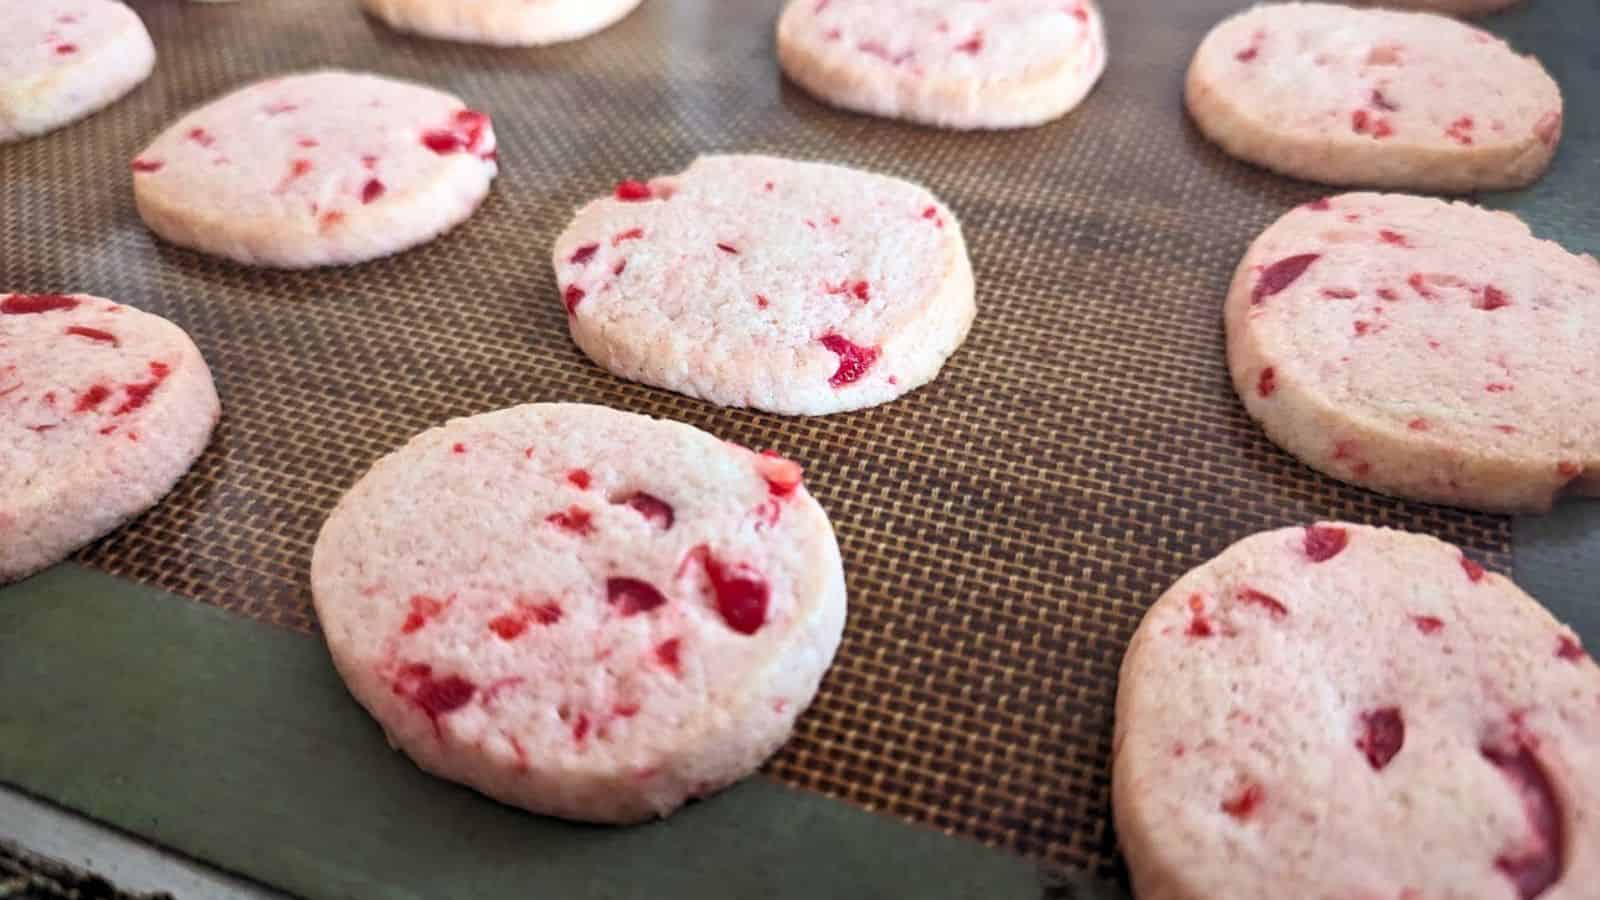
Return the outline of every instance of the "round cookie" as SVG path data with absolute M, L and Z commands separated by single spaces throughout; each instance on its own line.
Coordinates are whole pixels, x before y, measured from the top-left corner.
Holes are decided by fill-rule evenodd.
M 1257 6 L 1220 23 L 1204 38 L 1191 63 L 1186 84 L 1187 106 L 1199 129 L 1231 155 L 1287 175 L 1328 183 L 1454 192 L 1525 186 L 1540 176 L 1551 161 L 1562 131 L 1563 102 L 1559 88 L 1534 57 L 1517 55 L 1504 41 L 1480 29 L 1443 16 L 1313 3 L 1286 3 Z
M 1365 487 L 1413 499 L 1492 511 L 1545 511 L 1561 493 L 1600 496 L 1600 262 L 1534 238 L 1526 225 L 1510 214 L 1406 195 L 1346 194 L 1299 207 L 1258 237 L 1237 269 L 1225 306 L 1228 358 L 1236 390 L 1271 440 L 1322 473 Z
M 826 414 L 884 403 L 930 381 L 965 338 L 975 313 L 973 277 L 959 223 L 929 191 L 905 181 L 835 166 L 756 156 L 701 157 L 682 175 L 619 183 L 613 195 L 585 205 L 554 245 L 553 261 L 572 336 L 587 355 L 616 375 L 727 406 L 750 407 L 785 414 Z
M 459 420 L 426 432 L 380 462 L 348 493 L 328 520 L 314 550 L 311 580 L 318 615 L 334 661 L 351 691 L 383 726 L 390 740 L 425 769 L 518 807 L 571 819 L 623 823 L 666 815 L 688 799 L 707 795 L 751 773 L 787 739 L 796 718 L 809 704 L 841 638 L 847 603 L 840 556 L 827 515 L 803 487 L 798 464 L 728 444 L 690 426 L 592 406 L 538 403 Z
M 984 3 L 947 0 L 790 0 L 777 25 L 777 48 L 780 65 L 791 79 L 826 103 L 856 111 L 954 129 L 997 129 L 1033 126 L 1060 117 L 1081 103 L 1105 69 L 1107 55 L 1103 21 L 1094 0 L 996 0 Z
M 440 39 L 504 46 L 539 46 L 582 38 L 618 22 L 638 6 L 641 0 L 361 0 L 362 6 L 371 14 L 394 28 Z
M 138 213 L 152 230 L 168 241 L 250 265 L 290 268 L 351 264 L 389 255 L 431 240 L 467 218 L 483 200 L 497 171 L 495 135 L 488 115 L 469 109 L 454 96 L 416 84 L 351 72 L 324 71 L 278 78 L 249 85 L 183 116 L 131 162 Z
M 0 584 L 18 579 L 53 564 L 156 504 L 200 456 L 221 413 L 210 371 L 192 341 L 179 327 L 159 317 L 89 295 L 0 294 Z
M 0 16 L 6 27 L 0 33 L 0 142 L 14 141 L 48 132 L 99 110 L 120 99 L 148 77 L 155 63 L 155 48 L 139 16 L 122 3 L 103 0 L 0 0 Z
M 1573 634 L 1515 585 L 1432 537 L 1356 525 L 1321 524 L 1254 534 L 1183 577 L 1147 612 L 1123 659 L 1117 699 L 1112 788 L 1116 829 L 1139 900 L 1275 900 L 1308 897 L 1360 900 L 1575 900 L 1591 897 L 1600 872 L 1600 767 L 1593 766 L 1593 749 L 1600 744 L 1600 672 Z

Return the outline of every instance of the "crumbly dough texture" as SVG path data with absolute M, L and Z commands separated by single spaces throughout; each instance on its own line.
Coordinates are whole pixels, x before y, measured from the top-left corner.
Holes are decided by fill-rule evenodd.
M 1120 675 L 1113 750 L 1113 797 L 1116 828 L 1139 900 L 1279 900 L 1304 897 L 1385 900 L 1579 900 L 1591 897 L 1600 874 L 1600 771 L 1592 757 L 1600 739 L 1600 672 L 1570 631 L 1515 585 L 1432 537 L 1350 524 L 1325 523 L 1252 535 L 1183 577 L 1149 610 L 1127 650 Z
M 19 579 L 48 566 L 156 504 L 201 455 L 221 412 L 210 372 L 195 345 L 181 329 L 163 318 L 87 294 L 0 294 L 0 584 Z
M 155 64 L 155 48 L 140 18 L 127 5 L 109 0 L 0 0 L 0 102 L 0 143 L 36 136 L 86 117 L 126 95 L 149 76 Z
M 1526 186 L 1543 174 L 1555 154 L 1562 130 L 1563 103 L 1559 87 L 1534 57 L 1519 55 L 1501 39 L 1476 27 L 1436 14 L 1356 8 L 1322 3 L 1287 3 L 1258 6 L 1222 22 L 1206 36 L 1193 58 L 1186 81 L 1187 107 L 1200 130 L 1232 156 L 1291 176 L 1332 184 L 1455 193 Z
M 130 163 L 138 212 L 153 231 L 172 243 L 257 266 L 295 268 L 351 264 L 389 255 L 431 240 L 468 218 L 484 199 L 497 172 L 495 135 L 489 117 L 449 94 L 412 83 L 352 72 L 321 71 L 286 76 L 248 85 L 181 117 Z
M 798 464 L 728 444 L 689 426 L 593 406 L 540 403 L 462 419 L 426 432 L 380 462 L 339 502 L 313 551 L 311 582 L 316 608 L 332 657 L 351 692 L 383 726 L 392 742 L 426 770 L 535 812 L 595 822 L 635 822 L 662 815 L 750 774 L 786 739 L 834 656 L 845 620 L 846 598 L 841 559 L 827 515 L 804 489 Z
M 1413 499 L 1491 511 L 1545 511 L 1561 493 L 1600 496 L 1600 263 L 1537 238 L 1512 214 L 1422 197 L 1360 193 L 1328 198 L 1289 212 L 1255 241 L 1237 270 L 1225 307 L 1229 365 L 1237 392 L 1271 439 L 1317 470 L 1347 482 Z
M 786 414 L 825 414 L 886 403 L 930 381 L 965 338 L 976 312 L 972 271 L 958 221 L 928 190 L 905 181 L 842 167 L 759 156 L 715 156 L 700 159 L 681 175 L 621 183 L 614 194 L 587 204 L 554 244 L 553 263 L 574 340 L 596 363 L 620 376 L 728 406 L 751 407 Z
M 435 38 L 482 44 L 509 46 L 537 46 L 578 39 L 599 31 L 621 20 L 639 5 L 640 0 L 360 0 L 368 12 L 395 28 Z
M 1066 114 L 1084 99 L 1106 68 L 1107 48 L 1102 15 L 1093 0 L 791 0 L 776 26 L 779 63 L 790 78 L 825 102 L 850 110 L 954 129 L 1003 129 L 1038 125 Z

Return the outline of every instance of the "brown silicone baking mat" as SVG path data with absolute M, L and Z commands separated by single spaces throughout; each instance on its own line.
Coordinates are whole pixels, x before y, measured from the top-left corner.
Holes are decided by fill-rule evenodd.
M 339 496 L 377 457 L 442 420 L 530 401 L 582 401 L 678 419 L 747 445 L 778 448 L 808 465 L 808 483 L 835 521 L 846 560 L 852 608 L 844 646 L 818 700 L 768 771 L 780 780 L 1053 863 L 1110 875 L 1116 864 L 1107 811 L 1111 709 L 1120 652 L 1146 606 L 1181 573 L 1254 530 L 1329 517 L 1431 531 L 1503 570 L 1511 558 L 1508 520 L 1389 500 L 1319 477 L 1267 443 L 1232 396 L 1224 364 L 1219 302 L 1250 238 L 1286 208 L 1325 192 L 1229 161 L 1197 135 L 1180 108 L 1181 69 L 1202 33 L 1237 4 L 1221 0 L 1117 0 L 1108 6 L 1111 67 L 1087 103 L 1066 119 L 1036 130 L 981 135 L 941 132 L 833 111 L 783 81 L 772 59 L 777 0 L 650 0 L 620 25 L 591 39 L 547 50 L 498 50 L 402 37 L 333 0 L 256 0 L 214 7 L 175 0 L 135 0 L 162 53 L 153 79 L 111 110 L 48 137 L 0 149 L 0 284 L 9 289 L 93 291 L 167 316 L 190 331 L 214 368 L 226 413 L 211 448 L 165 504 L 78 556 L 86 564 L 292 630 L 315 631 L 306 573 L 314 535 Z M 976 271 L 980 314 L 971 336 L 936 383 L 884 408 L 826 418 L 792 419 L 715 407 L 611 378 L 571 345 L 546 252 L 575 207 L 621 179 L 673 172 L 711 151 L 751 151 L 833 161 L 921 181 L 961 216 Z M 503 170 L 486 205 L 464 226 L 424 248 L 356 268 L 296 273 L 253 271 L 160 244 L 139 223 L 131 199 L 127 161 L 180 112 L 260 76 L 327 65 L 366 70 L 440 85 L 494 116 Z

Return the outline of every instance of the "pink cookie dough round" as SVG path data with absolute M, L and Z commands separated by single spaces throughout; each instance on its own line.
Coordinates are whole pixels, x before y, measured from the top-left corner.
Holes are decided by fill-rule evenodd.
M 1493 34 L 1444 16 L 1316 3 L 1258 5 L 1219 24 L 1205 38 L 1191 62 L 1186 87 L 1188 108 L 1199 129 L 1231 155 L 1287 175 L 1332 184 L 1454 192 L 1522 187 L 1540 177 L 1553 157 L 1562 132 L 1563 102 L 1559 87 L 1534 57 L 1519 55 Z
M 1320 472 L 1354 484 L 1412 499 L 1491 511 L 1545 512 L 1562 493 L 1600 496 L 1600 262 L 1534 238 L 1526 225 L 1510 214 L 1421 197 L 1361 193 L 1331 197 L 1293 210 L 1267 229 L 1250 248 L 1238 269 L 1224 306 L 1229 364 L 1239 397 L 1272 440 Z
M 777 25 L 777 48 L 780 65 L 791 79 L 825 102 L 845 109 L 954 129 L 1003 129 L 1038 125 L 1066 114 L 1082 101 L 1105 70 L 1107 51 L 1103 20 L 1093 0 L 999 0 L 977 3 L 966 0 L 790 0 Z
M 1380 900 L 1582 900 L 1600 883 L 1600 769 L 1593 762 L 1600 741 L 1600 672 L 1573 634 L 1517 586 L 1432 537 L 1357 525 L 1325 523 L 1255 534 L 1184 576 L 1151 607 L 1130 643 L 1121 668 L 1113 749 L 1113 798 L 1116 828 L 1139 900 L 1282 900 L 1287 897 Z
M 87 294 L 0 294 L 0 584 L 19 579 L 55 563 L 156 504 L 200 456 L 221 413 L 210 371 L 184 331 L 163 318 Z
M 311 577 L 316 608 L 334 661 L 352 693 L 421 768 L 534 812 L 594 822 L 627 823 L 658 817 L 747 776 L 786 740 L 834 657 L 846 617 L 846 596 L 840 555 L 827 516 L 803 486 L 800 466 L 771 454 L 757 454 L 682 424 L 586 405 L 537 403 L 455 421 L 424 433 L 374 466 L 336 507 L 316 544 Z
M 866 407 L 890 401 L 930 381 L 965 338 L 976 312 L 972 271 L 959 224 L 948 209 L 923 187 L 889 177 L 836 166 L 757 156 L 715 156 L 700 158 L 682 175 L 620 183 L 613 194 L 584 206 L 554 245 L 553 263 L 574 341 L 599 365 L 622 377 L 724 405 L 815 416 Z
M 155 48 L 139 16 L 122 3 L 109 0 L 0 0 L 0 75 L 0 144 L 39 135 L 90 115 L 124 96 L 149 76 L 155 64 Z
M 599 31 L 621 20 L 639 5 L 640 0 L 361 0 L 362 6 L 371 14 L 394 28 L 440 39 L 501 46 L 537 46 L 578 39 Z
M 277 78 L 249 85 L 183 116 L 131 162 L 138 212 L 151 229 L 170 242 L 251 265 L 292 269 L 357 263 L 396 253 L 433 239 L 468 218 L 486 196 L 497 170 L 496 140 L 489 117 L 449 94 L 416 84 L 352 72 L 323 71 Z

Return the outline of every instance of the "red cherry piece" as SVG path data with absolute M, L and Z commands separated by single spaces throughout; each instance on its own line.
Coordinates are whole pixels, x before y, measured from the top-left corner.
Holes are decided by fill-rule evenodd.
M 1404 719 L 1398 707 L 1391 706 L 1361 713 L 1361 732 L 1355 745 L 1364 752 L 1371 767 L 1376 771 L 1381 771 L 1403 747 L 1405 735 Z
M 1307 557 L 1314 563 L 1324 562 L 1339 554 L 1346 548 L 1349 538 L 1347 530 L 1339 527 L 1316 525 L 1306 528 L 1303 546 Z
M 1299 278 L 1319 258 L 1321 254 L 1307 253 L 1284 258 L 1265 268 L 1252 293 L 1251 301 L 1252 305 L 1259 304 L 1268 297 L 1278 294 Z
M 653 586 L 647 582 L 637 579 L 624 577 L 616 577 L 606 580 L 607 602 L 618 610 L 621 615 L 626 617 L 653 610 L 667 603 L 667 599 Z
M 649 185 L 642 182 L 631 180 L 625 180 L 617 184 L 615 188 L 615 198 L 627 202 L 637 202 L 651 199 L 653 192 Z
M 4 301 L 0 301 L 0 314 L 37 314 L 60 310 L 69 310 L 78 307 L 79 301 L 72 297 L 60 294 L 11 294 Z
M 835 333 L 831 333 L 823 336 L 820 340 L 824 347 L 839 357 L 839 366 L 828 382 L 835 387 L 842 387 L 853 383 L 861 378 L 876 361 L 881 351 L 875 347 L 862 347 Z

